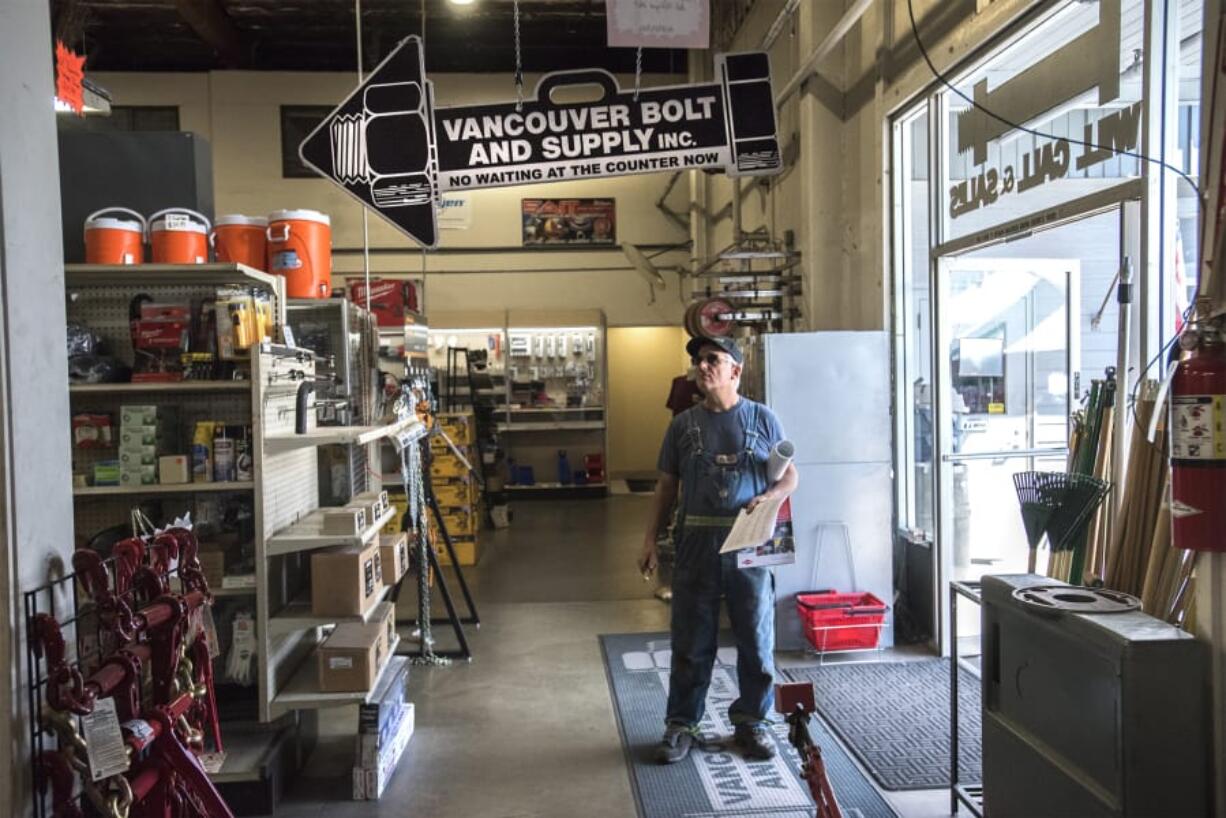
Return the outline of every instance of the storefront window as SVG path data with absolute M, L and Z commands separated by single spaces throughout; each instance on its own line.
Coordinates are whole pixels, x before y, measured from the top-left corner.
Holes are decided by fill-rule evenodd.
M 978 108 L 954 93 L 943 94 L 948 134 L 945 146 L 944 239 L 954 239 L 1110 187 L 1140 174 L 1140 161 L 1108 148 L 1137 152 L 1140 148 L 1143 78 L 1143 0 L 1103 0 L 1097 3 L 1070 3 L 1056 10 L 995 56 L 956 81 L 955 88 L 984 107 Z M 1014 129 L 982 109 L 1043 135 Z
M 1168 101 L 1167 126 L 1177 138 L 1176 155 L 1168 157 L 1168 162 L 1183 171 L 1199 186 L 1201 118 L 1201 66 L 1203 47 L 1203 0 L 1183 0 L 1168 10 L 1168 22 L 1174 29 L 1169 41 L 1178 44 L 1178 60 L 1167 59 L 1176 66 L 1175 93 L 1177 105 Z M 1166 234 L 1174 245 L 1164 249 L 1173 266 L 1166 278 L 1168 285 L 1163 295 L 1162 341 L 1168 340 L 1182 326 L 1182 317 L 1193 297 L 1198 276 L 1199 252 L 1198 224 L 1199 220 L 1197 193 L 1187 181 L 1169 172 L 1165 179 L 1176 188 L 1176 221 L 1166 226 Z

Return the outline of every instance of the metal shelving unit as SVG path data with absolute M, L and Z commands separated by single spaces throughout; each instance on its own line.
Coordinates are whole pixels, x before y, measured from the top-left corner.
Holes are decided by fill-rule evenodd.
M 382 678 L 410 660 L 406 657 L 398 657 L 395 653 L 401 639 L 397 638 L 388 651 L 388 656 L 369 690 L 362 692 L 323 693 L 318 690 L 318 656 L 312 653 L 283 687 L 271 703 L 272 717 L 294 710 L 312 710 L 339 706 L 369 703 Z
M 260 389 L 257 443 L 263 454 L 263 468 L 257 477 L 257 497 L 262 513 L 256 551 L 257 598 L 257 631 L 260 637 L 260 720 L 269 721 L 291 711 L 344 705 L 365 701 L 371 692 L 345 693 L 319 693 L 316 655 L 322 628 L 348 621 L 368 621 L 369 615 L 316 617 L 299 591 L 290 600 L 280 597 L 290 572 L 301 572 L 306 552 L 317 548 L 368 544 L 396 514 L 390 510 L 354 536 L 323 534 L 316 458 L 318 446 L 367 446 L 368 463 L 376 454 L 369 451 L 391 437 L 412 443 L 425 435 L 426 428 L 415 416 L 378 426 L 316 426 L 314 406 L 308 401 L 305 434 L 295 434 L 297 384 L 314 376 L 314 358 L 304 350 L 265 348 L 252 362 L 253 379 Z M 390 589 L 384 588 L 380 599 L 388 598 Z M 290 378 L 291 370 L 304 374 Z
M 390 509 L 382 516 L 368 525 L 359 534 L 349 535 L 325 534 L 322 530 L 323 509 L 316 509 L 308 514 L 299 521 L 264 539 L 266 556 L 286 555 L 323 547 L 338 546 L 364 545 L 372 540 L 384 526 L 395 517 L 395 509 Z
M 251 481 L 234 481 L 232 482 L 221 482 L 170 484 L 152 484 L 136 486 L 90 486 L 73 488 L 73 496 L 78 497 L 133 496 L 188 494 L 216 492 L 253 491 L 255 484 Z
M 69 389 L 70 395 L 137 395 L 223 392 L 228 393 L 249 393 L 252 387 L 249 380 L 187 380 L 174 382 L 103 383 L 99 384 L 70 384 Z
M 92 265 L 70 264 L 65 266 L 68 319 L 79 321 L 106 339 L 112 354 L 131 364 L 133 357 L 129 329 L 128 302 L 138 293 L 144 293 L 161 302 L 184 303 L 212 296 L 220 286 L 260 287 L 273 295 L 274 321 L 281 326 L 285 318 L 284 279 L 238 264 L 176 265 Z M 261 387 L 249 377 L 243 379 L 91 384 L 70 384 L 68 390 L 74 411 L 116 411 L 122 403 L 144 403 L 176 408 L 183 431 L 195 420 L 216 418 L 228 423 L 251 423 L 253 441 L 257 434 Z M 75 521 L 78 532 L 91 532 L 127 519 L 132 506 L 142 500 L 161 499 L 173 509 L 197 496 L 244 492 L 251 495 L 258 551 L 263 511 L 261 484 L 265 456 L 260 446 L 252 446 L 253 479 L 239 482 L 202 482 L 129 486 L 74 486 Z M 227 759 L 220 770 L 209 775 L 219 784 L 259 781 L 286 738 L 285 726 L 229 724 L 225 736 Z M 260 600 L 261 588 L 211 588 L 214 597 Z M 74 457 L 85 464 L 114 450 L 74 450 Z M 247 360 L 239 360 L 239 371 L 249 375 Z M 254 695 L 262 700 L 262 687 Z

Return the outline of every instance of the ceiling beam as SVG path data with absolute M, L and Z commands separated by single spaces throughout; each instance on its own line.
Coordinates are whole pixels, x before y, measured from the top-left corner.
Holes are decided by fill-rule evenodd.
M 211 47 L 217 54 L 223 65 L 229 68 L 240 68 L 243 63 L 243 50 L 239 33 L 218 0 L 176 0 L 176 7 L 180 15 L 202 41 Z

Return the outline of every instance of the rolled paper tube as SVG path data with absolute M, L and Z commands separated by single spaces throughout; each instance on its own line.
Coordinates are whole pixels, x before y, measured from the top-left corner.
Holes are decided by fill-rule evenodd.
M 792 442 L 785 440 L 777 443 L 770 451 L 766 470 L 768 483 L 772 484 L 780 480 L 795 454 L 795 448 Z

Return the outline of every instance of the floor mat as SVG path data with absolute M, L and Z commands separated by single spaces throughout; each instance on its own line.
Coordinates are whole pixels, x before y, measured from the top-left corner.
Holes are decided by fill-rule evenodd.
M 667 633 L 604 635 L 600 637 L 614 706 L 640 817 L 645 818 L 772 816 L 776 818 L 812 818 L 814 808 L 805 783 L 799 777 L 798 755 L 787 741 L 787 725 L 780 721 L 773 730 L 779 753 L 774 761 L 747 764 L 735 750 L 693 751 L 685 761 L 671 766 L 658 765 L 652 757 L 663 730 L 671 654 Z M 814 718 L 809 726 L 812 737 L 821 746 L 831 783 L 846 818 L 898 818 L 895 813 L 820 721 Z M 727 719 L 727 708 L 736 697 L 736 648 L 720 647 L 707 700 L 707 713 L 700 727 L 705 737 L 729 739 L 733 730 Z
M 888 791 L 948 787 L 950 763 L 949 720 L 949 661 L 933 659 L 908 662 L 863 662 L 788 669 L 783 674 L 794 681 L 811 681 L 815 684 L 817 706 L 828 722 L 868 769 L 879 784 Z M 959 679 L 959 778 L 962 783 L 981 783 L 981 693 L 979 680 L 962 668 Z

